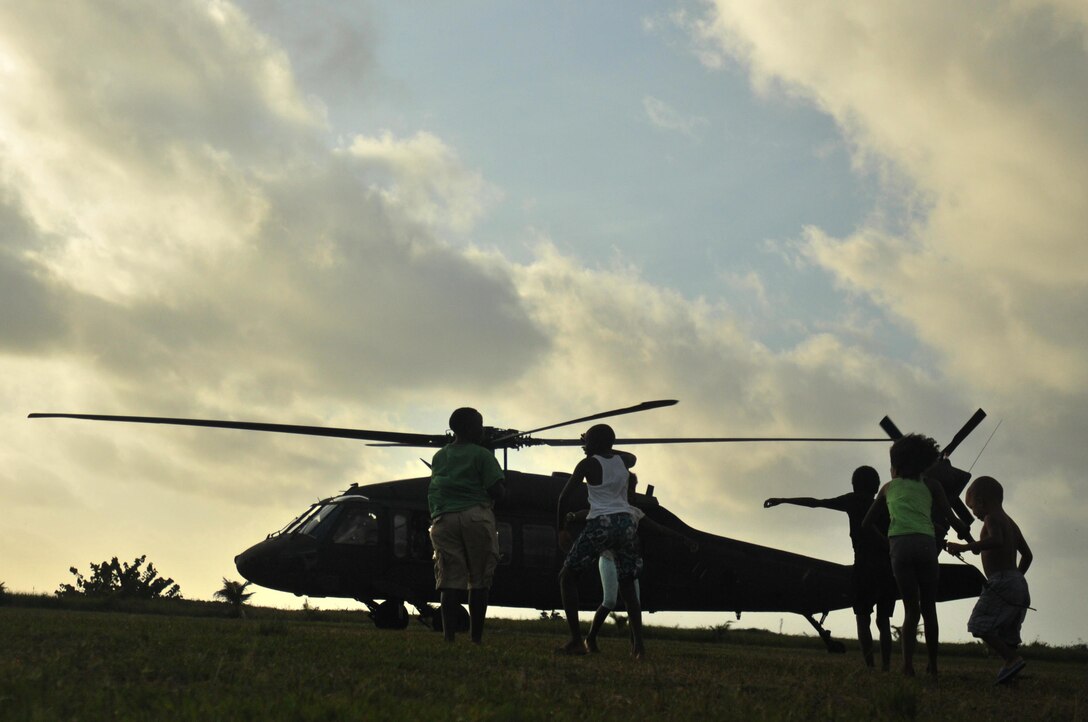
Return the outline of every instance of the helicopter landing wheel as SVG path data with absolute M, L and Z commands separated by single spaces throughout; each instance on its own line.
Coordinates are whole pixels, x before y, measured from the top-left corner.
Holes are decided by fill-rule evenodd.
M 403 603 L 399 600 L 386 600 L 375 607 L 370 613 L 376 627 L 380 629 L 406 629 L 409 623 L 409 615 Z
M 467 609 L 462 605 L 458 605 L 455 615 L 456 623 L 455 627 L 457 632 L 468 632 L 470 627 L 470 618 Z M 436 607 L 431 618 L 431 626 L 434 631 L 439 632 L 443 632 L 443 625 L 441 611 L 440 607 Z

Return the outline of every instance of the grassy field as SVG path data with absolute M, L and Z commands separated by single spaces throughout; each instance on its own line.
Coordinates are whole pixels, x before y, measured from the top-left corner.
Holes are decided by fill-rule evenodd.
M 864 669 L 855 648 L 845 655 L 827 655 L 816 640 L 722 628 L 698 630 L 649 628 L 647 660 L 631 662 L 624 637 L 609 623 L 602 654 L 582 658 L 558 657 L 552 652 L 563 640 L 563 622 L 490 620 L 483 647 L 469 645 L 465 634 L 452 646 L 417 622 L 402 632 L 375 630 L 361 613 L 253 612 L 248 619 L 225 618 L 212 611 L 194 615 L 201 607 L 157 606 L 157 613 L 60 608 L 45 604 L 0 606 L 0 718 L 18 720 L 161 719 L 344 720 L 456 719 L 460 720 L 761 719 L 942 719 L 1085 720 L 1088 701 L 1088 654 L 1081 647 L 1028 649 L 1029 668 L 1014 685 L 996 688 L 990 683 L 999 664 L 976 645 L 948 645 L 939 685 Z

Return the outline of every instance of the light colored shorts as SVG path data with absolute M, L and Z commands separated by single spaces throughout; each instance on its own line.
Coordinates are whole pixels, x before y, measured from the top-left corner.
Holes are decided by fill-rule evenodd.
M 993 573 L 990 577 L 972 612 L 968 625 L 969 632 L 978 637 L 992 635 L 1014 648 L 1021 644 L 1020 630 L 1030 603 L 1030 595 L 1025 578 L 1017 569 Z
M 494 513 L 491 507 L 479 505 L 462 511 L 446 513 L 433 520 L 430 529 L 430 536 L 434 553 L 434 570 L 437 589 L 482 589 L 490 587 L 500 554 Z

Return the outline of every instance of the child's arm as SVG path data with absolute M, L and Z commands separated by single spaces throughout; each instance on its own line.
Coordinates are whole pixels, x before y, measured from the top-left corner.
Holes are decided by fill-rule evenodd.
M 796 497 L 794 498 L 769 498 L 763 503 L 764 508 L 770 508 L 782 504 L 788 504 L 812 508 L 829 508 L 836 509 L 839 507 L 831 505 L 836 499 L 819 499 L 808 497 Z
M 558 543 L 561 550 L 567 553 L 572 545 L 574 537 L 571 529 L 571 525 L 584 522 L 588 515 L 589 509 L 583 509 L 575 512 L 569 512 L 563 516 L 562 525 L 557 528 L 558 532 Z
M 671 536 L 679 540 L 685 544 L 692 553 L 698 551 L 698 543 L 694 540 L 677 531 L 658 523 L 647 516 L 643 516 L 639 522 L 639 526 L 660 534 Z
M 952 509 L 947 496 L 941 483 L 927 476 L 923 476 L 924 481 L 929 489 L 939 513 L 944 515 L 950 526 L 956 530 L 959 537 L 968 542 L 972 542 L 970 527 L 961 520 Z
M 1001 548 L 1003 540 L 1001 530 L 995 525 L 991 525 L 987 516 L 980 533 L 980 538 L 976 541 L 969 539 L 964 543 L 946 542 L 946 549 L 952 553 L 959 553 L 968 551 L 978 554 L 984 551 Z
M 886 493 L 887 485 L 885 484 L 880 490 L 869 509 L 864 516 L 861 524 L 862 528 L 870 528 L 883 537 L 878 526 L 878 521 L 882 515 L 886 514 L 887 508 Z
M 581 460 L 577 465 L 559 495 L 556 514 L 556 531 L 562 530 L 563 524 L 563 511 L 565 498 L 576 485 L 582 483 L 585 479 L 586 469 L 586 465 L 589 460 L 588 457 Z
M 1018 569 L 1022 574 L 1026 574 L 1026 572 L 1030 566 L 1033 560 L 1033 555 L 1027 543 L 1019 529 L 1017 529 L 1018 535 L 1017 546 L 1017 550 L 1020 554 L 1020 561 L 1018 565 Z
M 590 509 L 583 509 L 573 512 L 568 512 L 564 517 L 564 526 L 586 521 Z

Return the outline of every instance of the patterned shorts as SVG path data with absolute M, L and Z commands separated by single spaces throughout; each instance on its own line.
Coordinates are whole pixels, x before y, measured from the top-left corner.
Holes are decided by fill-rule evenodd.
M 1015 648 L 1021 643 L 1020 630 L 1031 600 L 1025 577 L 1017 570 L 1008 570 L 991 574 L 983 591 L 975 605 L 968 623 L 968 631 L 977 636 L 994 635 L 1010 646 Z
M 588 519 L 585 526 L 564 561 L 564 567 L 575 572 L 580 572 L 596 563 L 602 552 L 610 550 L 613 554 L 619 580 L 637 579 L 640 574 L 643 564 L 639 551 L 637 525 L 630 513 L 616 513 Z

